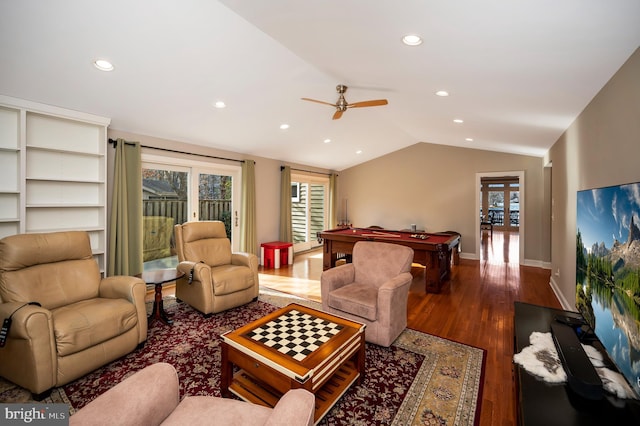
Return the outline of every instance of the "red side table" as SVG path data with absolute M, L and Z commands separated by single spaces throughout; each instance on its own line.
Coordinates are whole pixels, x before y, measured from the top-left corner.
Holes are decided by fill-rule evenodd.
M 267 268 L 273 268 L 278 269 L 282 265 L 293 264 L 293 243 L 285 242 L 274 241 L 276 242 L 261 243 L 261 264 Z

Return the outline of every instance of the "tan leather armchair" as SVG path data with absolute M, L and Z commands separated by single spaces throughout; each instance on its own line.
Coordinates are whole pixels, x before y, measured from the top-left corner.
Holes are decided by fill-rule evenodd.
M 198 222 L 188 222 L 175 226 L 176 248 L 179 262 L 178 269 L 186 274 L 176 282 L 176 297 L 204 314 L 216 313 L 245 304 L 257 298 L 259 293 L 258 268 L 258 257 L 254 254 L 237 252 L 232 254 L 230 241 L 227 237 L 223 221 L 200 221 Z
M 324 311 L 351 319 L 366 325 L 365 332 L 365 341 L 389 347 L 407 326 L 407 304 L 409 289 L 412 281 L 411 268 L 413 257 L 413 250 L 408 247 L 395 244 L 367 241 L 356 242 L 353 248 L 352 262 L 321 272 L 321 291 L 322 307 Z
M 147 323 L 145 303 L 146 285 L 140 278 L 120 276 L 102 278 L 96 261 L 93 257 L 88 234 L 80 231 L 64 232 L 13 235 L 0 239 L 0 321 L 11 316 L 12 322 L 5 347 L 0 348 L 0 375 L 38 395 L 52 388 L 66 384 L 132 351 L 147 338 Z M 39 306 L 26 303 L 37 302 Z

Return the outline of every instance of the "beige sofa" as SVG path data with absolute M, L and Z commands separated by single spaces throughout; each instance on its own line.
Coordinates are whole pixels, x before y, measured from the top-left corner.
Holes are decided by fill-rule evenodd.
M 85 231 L 62 232 L 12 235 L 0 240 L 0 321 L 11 316 L 12 322 L 5 347 L 0 348 L 0 375 L 38 395 L 54 387 L 66 384 L 132 351 L 147 338 L 147 322 L 145 304 L 146 285 L 141 279 L 125 276 L 102 278 L 97 264 L 92 255 L 89 237 Z
M 255 254 L 236 252 L 232 254 L 230 241 L 227 237 L 223 221 L 199 221 L 175 225 L 176 247 L 179 262 L 178 269 L 186 274 L 176 282 L 176 297 L 205 314 L 216 313 L 248 303 L 257 298 L 259 293 L 258 268 L 258 258 Z
M 303 389 L 298 389 L 287 392 L 273 409 L 237 400 L 207 396 L 188 396 L 179 401 L 179 383 L 175 369 L 168 363 L 156 363 L 137 372 L 95 399 L 70 417 L 70 426 L 101 425 L 138 426 L 169 425 L 184 426 L 210 425 L 287 426 L 313 426 L 315 400 L 314 395 Z

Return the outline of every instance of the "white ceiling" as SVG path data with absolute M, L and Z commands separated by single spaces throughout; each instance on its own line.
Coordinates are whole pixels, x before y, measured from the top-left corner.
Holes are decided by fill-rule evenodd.
M 5 0 L 0 3 L 0 94 L 110 117 L 114 129 L 325 168 L 340 170 L 419 142 L 425 142 L 542 156 L 640 44 L 640 1 L 636 0 L 439 0 L 335 0 L 313 1 L 289 0 L 122 0 L 100 1 L 74 0 Z M 334 103 L 338 99 L 335 87 L 339 82 L 350 87 L 345 96 L 349 102 L 386 98 L 390 105 L 347 110 L 341 120 L 332 120 L 332 107 L 300 100 L 307 97 Z M 419 33 L 425 40 L 419 47 L 407 47 L 399 41 L 407 33 Z M 91 65 L 95 58 L 106 58 L 115 64 L 114 72 L 100 72 Z M 229 107 L 217 110 L 211 103 L 223 99 Z M 452 95 L 444 99 L 433 94 L 441 88 Z M 286 132 L 278 128 L 285 121 L 292 126 Z M 462 118 L 464 123 L 455 125 L 453 118 Z

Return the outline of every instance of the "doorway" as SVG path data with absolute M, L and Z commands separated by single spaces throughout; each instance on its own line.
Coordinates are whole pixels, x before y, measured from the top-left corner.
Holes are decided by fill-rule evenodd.
M 326 176 L 313 176 L 298 174 L 292 174 L 291 178 L 292 190 L 292 198 L 291 202 L 292 210 L 292 215 L 293 247 L 295 253 L 312 249 L 320 245 L 316 237 L 317 233 L 327 228 L 328 220 L 329 178 Z
M 518 262 L 524 265 L 524 233 L 525 223 L 524 219 L 525 203 L 525 184 L 524 171 L 511 171 L 507 172 L 498 172 L 476 173 L 476 236 L 478 236 L 475 255 L 480 260 L 484 231 L 479 224 L 490 222 L 493 231 L 516 235 L 518 236 L 511 241 L 517 243 Z M 484 242 L 492 243 L 491 236 Z

